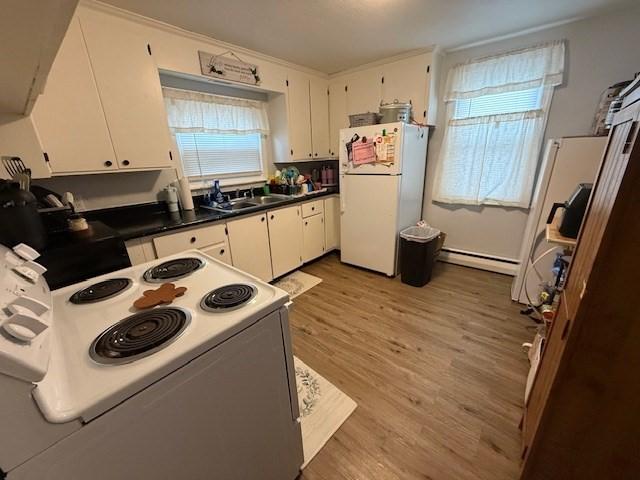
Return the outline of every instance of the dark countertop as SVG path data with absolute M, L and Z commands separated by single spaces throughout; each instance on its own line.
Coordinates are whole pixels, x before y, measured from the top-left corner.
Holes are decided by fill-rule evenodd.
M 252 208 L 222 213 L 198 207 L 191 211 L 182 211 L 174 213 L 167 212 L 166 207 L 163 203 L 152 203 L 91 211 L 84 214 L 87 219 L 100 221 L 117 231 L 123 240 L 127 240 L 217 221 L 232 218 L 249 215 L 293 204 L 300 203 L 336 194 L 339 192 L 328 191 L 319 193 L 297 197 L 274 204 L 257 206 Z

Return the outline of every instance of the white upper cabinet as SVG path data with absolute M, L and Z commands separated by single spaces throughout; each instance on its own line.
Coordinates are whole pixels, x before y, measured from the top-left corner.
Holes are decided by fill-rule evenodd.
M 414 120 L 423 124 L 427 113 L 428 80 L 430 76 L 430 69 L 429 60 L 432 54 L 424 54 L 411 57 L 383 65 L 381 74 L 382 98 L 382 103 L 391 103 L 396 99 L 403 103 L 411 103 Z
M 330 149 L 329 128 L 329 98 L 328 81 L 320 78 L 311 77 L 310 82 L 310 94 L 311 126 L 312 140 L 313 158 L 325 158 L 331 155 Z
M 330 84 L 329 89 L 329 104 L 330 126 L 330 142 L 331 156 L 335 157 L 339 155 L 339 129 L 348 128 L 349 124 L 347 112 L 347 87 L 345 82 L 335 82 Z
M 288 137 L 289 153 L 287 161 L 318 159 L 330 157 L 329 110 L 328 80 L 291 70 L 287 79 Z M 272 125 L 274 132 L 278 126 Z
M 32 118 L 51 170 L 53 174 L 117 170 L 117 164 L 109 133 L 92 72 L 78 19 L 74 18 L 71 23 L 52 67 L 44 93 L 38 99 L 32 113 Z
M 440 55 L 435 51 L 424 53 L 363 68 L 357 71 L 340 74 L 330 77 L 330 134 L 332 150 L 337 153 L 339 130 L 349 126 L 348 115 L 369 112 L 378 112 L 380 103 L 389 103 L 397 99 L 402 102 L 411 102 L 414 120 L 420 123 L 435 125 L 437 106 L 437 91 L 436 84 Z M 346 92 L 341 92 L 346 86 Z
M 311 124 L 310 95 L 310 81 L 309 76 L 292 70 L 288 73 L 287 86 L 288 123 L 290 154 L 290 160 L 312 159 Z
M 106 16 L 89 9 L 82 9 L 80 13 L 80 22 L 103 109 L 109 129 L 119 168 L 133 170 L 169 167 L 173 166 L 170 137 L 157 66 L 152 55 L 152 47 L 142 35 L 136 25 L 114 16 Z
M 346 77 L 347 92 L 347 114 L 350 115 L 368 112 L 378 112 L 379 107 L 382 96 L 381 87 L 381 70 L 377 67 L 355 72 Z

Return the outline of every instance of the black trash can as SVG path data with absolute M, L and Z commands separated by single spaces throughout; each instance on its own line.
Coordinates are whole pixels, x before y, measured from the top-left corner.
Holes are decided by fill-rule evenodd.
M 414 226 L 403 230 L 400 234 L 401 238 L 400 249 L 400 261 L 401 281 L 406 284 L 417 287 L 421 287 L 425 285 L 430 281 L 437 251 L 438 241 L 440 231 L 431 227 Z

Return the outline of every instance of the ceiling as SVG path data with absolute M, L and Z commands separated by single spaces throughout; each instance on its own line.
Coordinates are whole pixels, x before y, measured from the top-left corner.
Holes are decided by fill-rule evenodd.
M 102 0 L 114 5 L 176 26 L 325 72 L 332 73 L 410 50 L 439 45 L 445 49 L 493 38 L 552 23 L 579 17 L 595 15 L 633 3 L 634 0 L 322 0 L 186 0 L 167 1 L 147 0 Z

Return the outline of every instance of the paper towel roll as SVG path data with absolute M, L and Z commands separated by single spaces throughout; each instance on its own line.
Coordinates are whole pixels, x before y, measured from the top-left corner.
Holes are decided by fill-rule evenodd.
M 188 178 L 184 177 L 179 179 L 178 183 L 180 195 L 180 203 L 183 210 L 193 210 L 194 208 L 193 200 L 190 187 Z

